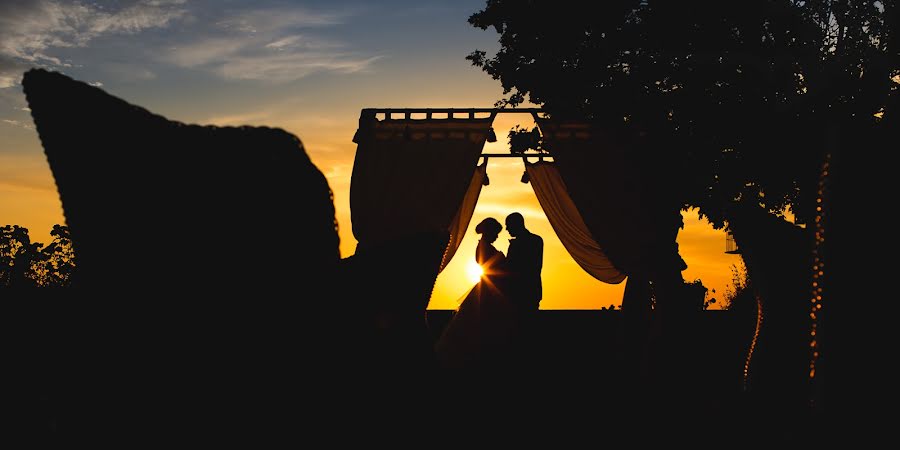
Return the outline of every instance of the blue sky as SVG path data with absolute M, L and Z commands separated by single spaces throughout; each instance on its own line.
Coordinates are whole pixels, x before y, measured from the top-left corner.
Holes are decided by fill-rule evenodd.
M 101 84 L 106 89 L 131 98 L 176 101 L 188 90 L 192 96 L 203 96 L 229 89 L 229 96 L 217 95 L 195 106 L 179 104 L 181 114 L 199 114 L 212 108 L 225 108 L 236 102 L 266 101 L 283 95 L 285 91 L 322 90 L 355 74 L 391 76 L 414 79 L 444 73 L 480 75 L 462 59 L 471 49 L 496 47 L 496 35 L 470 27 L 465 19 L 483 5 L 483 1 L 383 1 L 374 6 L 369 2 L 315 1 L 215 1 L 159 0 L 88 2 L 40 0 L 4 2 L 0 5 L 0 88 L 15 88 L 21 73 L 34 65 L 60 70 L 80 80 Z M 4 91 L 2 118 L 24 122 L 20 104 Z

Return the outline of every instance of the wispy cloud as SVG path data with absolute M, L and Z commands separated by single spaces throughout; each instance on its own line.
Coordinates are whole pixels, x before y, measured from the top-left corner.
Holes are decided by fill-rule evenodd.
M 41 153 L 0 151 L 0 192 L 0 198 L 9 193 L 32 192 L 56 192 L 56 187 L 52 182 L 52 175 L 47 164 L 45 156 Z M 0 130 L 4 126 L 0 124 Z
M 290 8 L 277 8 L 240 12 L 232 14 L 216 22 L 218 28 L 246 33 L 258 33 L 262 34 L 277 33 L 290 28 L 303 28 L 335 25 L 343 23 L 348 15 L 347 13 L 333 12 L 318 12 L 296 7 Z
M 354 73 L 366 70 L 382 56 L 361 54 L 349 48 L 345 43 L 318 36 L 309 31 L 342 24 L 346 19 L 348 14 L 313 12 L 294 7 L 290 8 L 267 9 L 235 14 L 219 21 L 199 39 L 171 49 L 164 57 L 167 62 L 183 67 L 206 70 L 224 79 L 281 82 L 293 81 L 317 72 Z
M 236 56 L 224 63 L 218 68 L 217 72 L 227 79 L 238 79 L 263 80 L 281 82 L 296 80 L 316 72 L 354 73 L 366 70 L 373 62 L 377 61 L 380 57 L 359 58 L 345 54 L 292 53 L 277 55 L 256 55 L 240 57 Z
M 186 15 L 185 0 L 140 0 L 127 6 L 112 10 L 104 8 L 93 3 L 65 2 L 54 0 L 38 0 L 27 2 L 0 2 L 0 89 L 18 85 L 23 70 L 31 66 L 41 66 L 55 68 L 72 67 L 72 62 L 63 60 L 53 54 L 54 49 L 70 47 L 82 47 L 102 35 L 123 34 L 134 34 L 147 29 L 164 27 Z
M 143 66 L 143 62 L 128 63 L 130 62 L 108 62 L 104 61 L 97 64 L 97 70 L 107 76 L 119 80 L 146 81 L 158 78 L 155 72 Z
M 12 126 L 26 129 L 30 130 L 34 130 L 36 128 L 32 124 L 22 121 L 10 119 L 0 119 L 0 122 Z
M 0 93 L 3 89 L 13 87 L 19 84 L 23 72 L 28 69 L 30 65 L 20 60 L 15 59 L 3 54 L 1 49 L 0 52 Z M 2 39 L 2 32 L 0 32 L 0 39 Z
M 272 115 L 271 111 L 265 110 L 267 111 L 258 111 L 246 113 L 236 114 L 217 115 L 206 119 L 202 121 L 204 124 L 208 124 L 220 126 L 236 126 L 256 124 L 264 124 Z
M 323 31 L 346 23 L 354 14 L 348 11 L 314 10 L 289 4 L 276 7 L 255 6 L 230 9 L 218 3 L 189 3 L 185 0 L 132 0 L 105 6 L 86 0 L 36 0 L 25 2 L 0 2 L 0 89 L 18 85 L 23 72 L 33 66 L 62 69 L 84 65 L 85 61 L 73 61 L 73 52 L 63 50 L 91 45 L 107 36 L 136 35 L 150 30 L 169 29 L 169 34 L 141 44 L 138 52 L 157 56 L 148 61 L 204 71 L 228 80 L 292 81 L 316 72 L 353 73 L 367 70 L 382 55 L 361 53 L 341 41 L 326 37 Z M 89 62 L 115 78 L 117 72 L 129 72 L 128 80 L 145 80 L 155 78 L 155 72 L 145 68 L 147 59 L 138 64 L 121 59 Z M 186 28 L 174 26 L 178 24 L 191 24 Z

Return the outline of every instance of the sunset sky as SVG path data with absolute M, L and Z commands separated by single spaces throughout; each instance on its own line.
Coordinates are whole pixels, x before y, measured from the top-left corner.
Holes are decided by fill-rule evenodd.
M 64 222 L 57 193 L 19 83 L 22 73 L 30 67 L 46 67 L 101 87 L 111 94 L 174 120 L 199 124 L 232 125 L 262 125 L 282 128 L 300 137 L 314 163 L 325 173 L 335 194 L 343 257 L 353 254 L 356 242 L 351 233 L 349 203 L 350 177 L 356 145 L 351 142 L 362 107 L 489 107 L 503 95 L 499 84 L 463 58 L 474 49 L 496 51 L 498 35 L 492 30 L 484 31 L 468 26 L 466 19 L 484 6 L 484 0 L 408 1 L 313 1 L 159 0 L 86 2 L 38 0 L 18 2 L 0 1 L 0 225 L 16 224 L 28 227 L 34 240 L 46 243 L 53 224 Z M 464 268 L 474 257 L 476 223 L 489 215 L 501 220 L 512 211 L 523 212 L 528 228 L 545 238 L 543 309 L 593 309 L 620 304 L 625 284 L 608 285 L 592 279 L 570 258 L 554 234 L 529 185 L 519 182 L 523 171 L 521 160 L 492 160 L 488 168 L 491 184 L 484 188 L 468 234 L 450 266 L 438 278 L 430 308 L 451 309 L 472 285 Z M 680 251 L 690 267 L 683 275 L 688 280 L 699 278 L 721 298 L 731 279 L 731 264 L 739 264 L 740 257 L 724 253 L 725 236 L 698 219 L 695 212 L 685 212 L 686 228 L 679 234 Z M 494 124 L 500 142 L 487 145 L 486 152 L 506 152 L 506 132 L 515 124 L 534 126 L 527 115 L 500 115 Z M 504 231 L 496 245 L 505 253 L 509 236 Z M 402 282 L 402 268 L 398 268 L 398 282 Z M 271 236 L 274 241 L 288 236 Z

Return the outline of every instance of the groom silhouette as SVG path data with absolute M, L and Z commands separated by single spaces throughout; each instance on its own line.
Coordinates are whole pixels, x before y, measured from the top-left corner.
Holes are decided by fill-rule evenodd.
M 541 272 L 543 257 L 543 241 L 541 237 L 532 233 L 525 227 L 524 218 L 520 213 L 515 212 L 508 215 L 505 220 L 507 231 L 512 237 L 507 253 L 507 262 L 511 285 L 509 289 L 511 301 L 521 310 L 525 312 L 538 310 L 542 294 Z

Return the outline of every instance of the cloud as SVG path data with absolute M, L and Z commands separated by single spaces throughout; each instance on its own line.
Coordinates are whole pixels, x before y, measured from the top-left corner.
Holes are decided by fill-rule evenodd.
M 219 115 L 208 118 L 202 121 L 202 123 L 220 126 L 239 126 L 253 124 L 265 124 L 272 115 L 271 111 L 256 111 L 247 113 Z
M 300 36 L 289 36 L 264 45 L 266 48 L 281 49 L 292 46 L 298 42 L 302 37 Z
M 350 176 L 352 172 L 352 164 L 348 163 L 333 163 L 323 162 L 320 157 L 316 162 L 332 186 L 340 185 L 349 187 L 350 183 Z
M 5 73 L 0 69 L 0 89 L 7 88 L 15 86 L 21 82 L 21 76 L 18 70 L 12 69 Z
M 277 33 L 290 28 L 303 28 L 329 26 L 343 23 L 348 15 L 347 13 L 333 12 L 316 12 L 294 7 L 295 8 L 279 8 L 240 12 L 231 15 L 218 21 L 215 26 L 222 29 L 246 33 L 257 33 L 264 34 Z
M 140 0 L 115 10 L 108 10 L 92 3 L 68 2 L 53 0 L 39 0 L 24 2 L 5 2 L 0 5 L 0 89 L 18 85 L 23 71 L 32 66 L 56 68 L 71 67 L 72 63 L 52 55 L 54 49 L 70 47 L 82 47 L 100 36 L 118 34 L 134 34 L 147 29 L 165 27 L 186 15 L 185 0 Z
M 102 33 L 120 33 L 131 34 L 140 32 L 146 29 L 166 27 L 171 22 L 181 18 L 186 14 L 187 10 L 181 6 L 186 4 L 186 0 L 145 0 L 112 14 L 97 14 L 94 21 L 90 25 L 90 31 L 93 37 Z
M 35 129 L 34 125 L 29 123 L 17 120 L 9 119 L 0 119 L 0 122 L 4 123 L 11 126 L 22 128 L 30 130 L 34 130 Z
M 52 181 L 52 176 L 43 152 L 13 152 L 0 152 L 0 190 L 15 191 L 33 191 L 56 192 L 56 188 Z M 4 196 L 0 192 L 0 197 Z
M 205 71 L 227 80 L 257 80 L 275 82 L 292 81 L 316 72 L 353 73 L 367 70 L 382 55 L 364 54 L 347 47 L 346 43 L 324 37 L 319 31 L 344 24 L 353 13 L 348 11 L 315 11 L 295 6 L 230 8 L 217 2 L 206 4 L 189 4 L 184 0 L 132 0 L 103 7 L 87 0 L 37 0 L 29 1 L 0 2 L 0 89 L 19 85 L 22 73 L 33 66 L 55 69 L 78 67 L 86 61 L 70 61 L 65 55 L 77 54 L 61 50 L 87 46 L 101 38 L 142 33 L 155 29 L 169 28 L 169 34 L 145 41 L 142 48 L 155 57 L 150 61 Z M 155 73 L 145 68 L 146 60 L 135 66 L 122 59 L 115 61 L 92 61 L 93 68 L 111 73 L 126 72 L 129 80 L 155 79 Z M 179 22 L 190 27 L 175 27 Z
M 3 54 L 1 49 L 0 52 L 0 89 L 10 88 L 19 85 L 23 74 L 30 66 L 23 62 Z M 0 31 L 0 36 L 2 36 L 2 31 Z
M 137 64 L 118 62 L 101 62 L 96 65 L 97 70 L 109 77 L 118 80 L 143 81 L 157 79 L 156 73 L 145 67 L 141 63 Z
M 200 39 L 170 49 L 163 57 L 165 61 L 180 67 L 202 69 L 228 80 L 255 80 L 275 82 L 287 82 L 296 80 L 317 72 L 353 73 L 367 70 L 382 55 L 365 55 L 349 49 L 345 43 L 310 34 L 309 30 L 340 25 L 348 14 L 312 12 L 298 8 L 281 8 L 238 13 L 217 22 Z
M 279 82 L 292 81 L 316 72 L 324 71 L 342 73 L 353 73 L 366 70 L 373 62 L 377 61 L 380 57 L 359 58 L 342 54 L 291 53 L 280 55 L 266 55 L 236 56 L 225 62 L 217 69 L 218 73 L 227 79 L 263 80 Z

